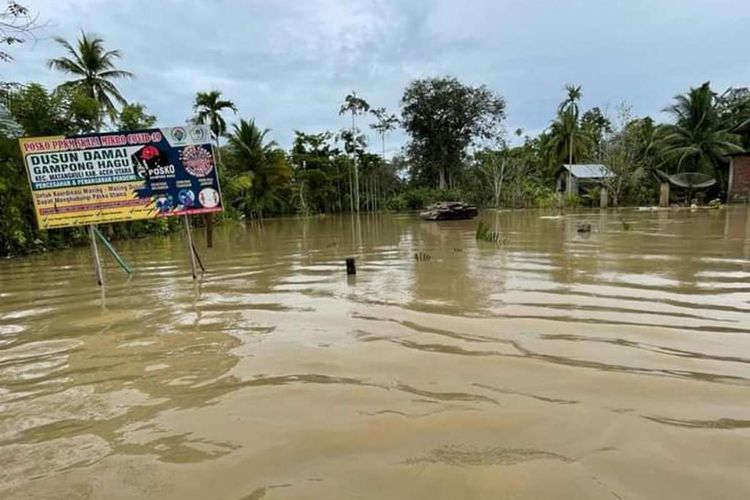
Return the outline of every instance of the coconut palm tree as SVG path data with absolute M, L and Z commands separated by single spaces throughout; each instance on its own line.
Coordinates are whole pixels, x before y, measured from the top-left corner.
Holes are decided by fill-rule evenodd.
M 239 123 L 234 125 L 231 133 L 228 138 L 230 157 L 227 161 L 227 171 L 231 179 L 238 179 L 239 186 L 244 188 L 242 197 L 234 205 L 248 215 L 263 216 L 263 212 L 270 209 L 279 209 L 283 204 L 282 189 L 289 187 L 292 171 L 285 155 L 276 142 L 266 140 L 269 129 L 259 129 L 253 120 L 240 119 Z
M 567 94 L 566 98 L 561 102 L 558 108 L 558 114 L 561 118 L 561 122 L 565 124 L 565 131 L 569 134 L 568 145 L 568 163 L 573 165 L 573 152 L 576 132 L 578 127 L 579 109 L 578 103 L 582 96 L 582 91 L 581 86 L 575 86 L 568 83 L 565 87 Z
M 221 91 L 217 90 L 197 93 L 194 101 L 193 108 L 196 113 L 195 123 L 208 124 L 215 142 L 219 162 L 221 162 L 219 144 L 219 138 L 227 132 L 227 125 L 222 115 L 223 111 L 230 110 L 236 113 L 237 109 L 232 101 L 223 99 Z
M 220 137 L 225 134 L 227 129 L 226 122 L 221 114 L 227 110 L 231 110 L 236 113 L 237 109 L 232 101 L 221 98 L 221 91 L 217 90 L 212 90 L 205 92 L 197 92 L 193 106 L 196 116 L 193 121 L 202 124 L 208 124 L 215 143 L 215 150 L 218 164 L 222 164 L 220 142 Z M 207 243 L 210 248 L 212 245 L 212 238 L 213 218 L 211 214 L 205 214 L 205 220 L 207 228 Z M 245 178 L 242 178 L 244 187 L 249 181 Z
M 103 39 L 91 34 L 82 32 L 75 48 L 63 38 L 54 39 L 67 50 L 68 56 L 51 59 L 47 62 L 49 67 L 71 75 L 75 78 L 60 85 L 61 88 L 68 88 L 78 90 L 87 96 L 96 100 L 102 112 L 108 114 L 113 121 L 117 115 L 116 103 L 123 105 L 127 102 L 111 80 L 123 78 L 133 78 L 133 73 L 115 68 L 115 62 L 121 55 L 118 50 L 105 50 Z M 100 121 L 98 127 L 102 126 Z
M 677 171 L 688 170 L 710 172 L 723 182 L 724 176 L 723 168 L 726 164 L 725 155 L 742 151 L 738 135 L 730 132 L 732 125 L 721 118 L 718 108 L 718 96 L 710 89 L 710 83 L 706 82 L 699 87 L 690 89 L 687 94 L 674 96 L 675 102 L 664 110 L 675 118 L 675 123 L 662 125 L 659 131 L 659 140 L 664 155 L 675 162 Z
M 380 134 L 382 143 L 382 157 L 385 162 L 385 138 L 388 133 L 398 127 L 399 121 L 395 114 L 388 114 L 385 108 L 381 107 L 372 110 L 372 113 L 375 117 L 377 121 L 369 126 Z
M 556 168 L 567 159 L 568 164 L 572 164 L 584 157 L 586 153 L 593 145 L 593 140 L 586 132 L 579 127 L 579 123 L 572 112 L 564 112 L 557 117 L 551 124 L 543 138 L 544 148 L 549 156 L 551 162 Z

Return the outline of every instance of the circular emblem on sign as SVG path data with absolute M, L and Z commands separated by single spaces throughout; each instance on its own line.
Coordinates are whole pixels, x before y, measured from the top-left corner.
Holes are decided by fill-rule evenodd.
M 198 197 L 201 205 L 207 208 L 213 208 L 219 205 L 220 201 L 220 197 L 218 191 L 214 189 L 209 187 L 201 190 Z
M 172 137 L 175 141 L 180 142 L 184 141 L 186 134 L 185 129 L 181 127 L 176 127 L 172 129 L 171 134 Z
M 192 175 L 198 177 L 203 177 L 209 174 L 213 169 L 214 165 L 212 156 L 210 152 L 201 146 L 188 146 L 183 149 L 180 154 L 180 158 L 187 171 Z
M 194 205 L 196 197 L 194 192 L 190 189 L 181 189 L 178 194 L 178 198 L 179 204 L 186 208 L 191 207 Z
M 157 210 L 161 213 L 165 213 L 169 212 L 172 208 L 174 204 L 171 196 L 168 195 L 157 198 L 156 202 L 156 206 Z

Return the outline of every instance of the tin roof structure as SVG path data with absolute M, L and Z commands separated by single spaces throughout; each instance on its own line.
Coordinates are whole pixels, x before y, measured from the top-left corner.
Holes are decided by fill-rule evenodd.
M 573 176 L 579 179 L 600 179 L 614 176 L 609 169 L 604 165 L 600 164 L 565 164 L 561 167 L 568 171 L 570 171 Z

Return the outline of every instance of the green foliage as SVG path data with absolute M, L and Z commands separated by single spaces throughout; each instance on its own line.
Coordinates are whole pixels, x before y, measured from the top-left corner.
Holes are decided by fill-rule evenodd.
M 224 190 L 225 202 L 247 217 L 261 217 L 265 215 L 281 213 L 285 211 L 291 192 L 292 171 L 285 153 L 277 147 L 276 142 L 265 140 L 269 130 L 258 128 L 253 120 L 240 119 L 239 123 L 234 125 L 232 133 L 228 137 L 229 147 L 224 172 L 226 179 L 226 186 Z
M 402 125 L 411 137 L 407 150 L 411 165 L 412 178 L 425 185 L 430 185 L 443 189 L 454 185 L 464 170 L 467 148 L 477 140 L 493 138 L 497 134 L 499 126 L 505 116 L 505 100 L 484 86 L 474 87 L 467 85 L 452 77 L 413 80 L 405 89 L 402 99 Z
M 138 103 L 128 103 L 130 104 L 125 104 L 119 114 L 117 126 L 118 130 L 130 131 L 150 128 L 153 127 L 156 122 L 156 116 L 147 113 L 145 105 Z
M 210 91 L 197 93 L 193 104 L 193 108 L 196 113 L 194 121 L 200 124 L 208 124 L 215 140 L 218 142 L 219 138 L 226 133 L 227 129 L 226 122 L 221 114 L 225 111 L 230 110 L 236 113 L 237 109 L 232 101 L 221 98 L 222 93 L 216 89 Z
M 595 159 L 599 162 L 602 160 L 602 147 L 605 140 L 608 135 L 614 132 L 611 120 L 604 115 L 599 107 L 594 107 L 584 113 L 581 118 L 580 127 L 583 135 L 591 141 L 592 151 L 588 151 L 587 157 Z
M 118 50 L 105 50 L 103 39 L 83 31 L 75 47 L 62 38 L 54 38 L 67 52 L 69 56 L 54 58 L 48 61 L 49 67 L 70 75 L 75 78 L 64 83 L 59 87 L 77 91 L 97 102 L 100 111 L 108 114 L 111 120 L 115 121 L 117 114 L 116 103 L 123 105 L 127 102 L 111 80 L 122 78 L 133 78 L 133 73 L 115 68 L 115 62 L 121 55 Z
M 33 83 L 13 93 L 10 102 L 10 111 L 14 119 L 23 129 L 25 135 L 30 136 L 83 133 L 91 131 L 95 127 L 99 117 L 99 111 L 98 102 L 76 90 L 64 88 L 59 88 L 50 93 L 40 84 Z
M 580 86 L 566 85 L 567 96 L 558 107 L 558 114 L 548 129 L 541 137 L 541 145 L 545 153 L 550 173 L 555 170 L 562 164 L 573 164 L 580 163 L 580 160 L 589 156 L 596 146 L 596 139 L 595 134 L 599 133 L 599 127 L 605 128 L 607 122 L 592 109 L 586 114 L 586 127 L 583 127 L 579 115 L 579 107 L 578 102 L 583 94 Z
M 500 233 L 491 230 L 490 225 L 483 221 L 479 221 L 475 234 L 476 241 L 482 241 L 492 243 L 498 243 L 502 241 L 502 237 Z
M 421 252 L 416 252 L 414 255 L 414 259 L 419 262 L 426 262 L 432 260 L 432 256 L 429 254 L 425 252 L 419 251 Z
M 689 89 L 688 93 L 675 96 L 675 102 L 664 110 L 675 119 L 675 123 L 662 125 L 659 130 L 660 145 L 666 158 L 671 162 L 673 172 L 687 171 L 711 173 L 723 182 L 725 177 L 723 166 L 727 165 L 726 154 L 742 151 L 739 137 L 732 132 L 733 124 L 726 121 L 726 114 L 721 114 L 719 98 L 707 82 L 698 87 Z
M 570 192 L 569 194 L 566 194 L 563 200 L 564 206 L 569 207 L 580 207 L 583 203 L 583 199 L 579 196 Z

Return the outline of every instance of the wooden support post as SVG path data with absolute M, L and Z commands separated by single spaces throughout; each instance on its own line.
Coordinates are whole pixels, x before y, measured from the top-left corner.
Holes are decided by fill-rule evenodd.
M 608 206 L 609 199 L 608 198 L 608 190 L 606 187 L 602 187 L 600 191 L 600 208 L 607 208 Z
M 92 254 L 94 263 L 95 273 L 97 280 L 98 286 L 104 286 L 104 277 L 99 254 L 98 249 L 95 231 L 95 225 L 89 225 L 88 230 L 90 237 Z
M 190 258 L 191 270 L 192 276 L 194 280 L 197 278 L 197 270 L 196 261 L 193 244 L 192 235 L 190 224 L 189 220 L 187 215 L 184 215 L 184 222 L 186 230 L 187 242 L 187 247 Z
M 213 214 L 211 213 L 204 214 L 204 218 L 206 226 L 206 236 L 207 248 L 213 248 Z
M 660 186 L 660 192 L 659 207 L 669 207 L 670 193 L 670 188 L 668 182 L 662 182 Z
M 119 255 L 111 244 L 103 234 L 95 227 L 93 227 L 93 231 L 102 243 L 105 249 L 109 252 L 124 271 L 128 274 L 132 274 L 133 270 L 123 258 Z
M 351 257 L 345 259 L 347 275 L 356 275 L 356 265 L 355 258 Z

